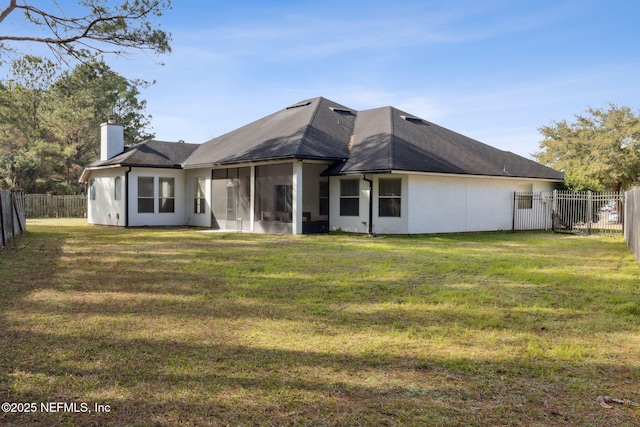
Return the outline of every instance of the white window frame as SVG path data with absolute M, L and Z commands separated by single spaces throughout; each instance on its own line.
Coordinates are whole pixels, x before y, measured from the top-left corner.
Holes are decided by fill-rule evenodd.
M 340 216 L 345 216 L 358 217 L 360 213 L 360 208 L 359 204 L 360 200 L 360 179 L 349 178 L 349 179 L 340 179 Z M 356 182 L 355 191 L 350 191 L 351 189 L 346 187 L 347 182 L 350 184 Z M 355 213 L 348 210 L 355 207 Z
M 158 207 L 159 213 L 175 213 L 175 177 L 158 177 Z

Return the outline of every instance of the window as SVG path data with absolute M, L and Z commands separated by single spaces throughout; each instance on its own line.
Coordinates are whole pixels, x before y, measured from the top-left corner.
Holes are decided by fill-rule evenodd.
M 154 213 L 154 177 L 138 177 L 138 213 Z
M 114 198 L 117 202 L 118 201 L 122 199 L 122 178 L 120 177 L 116 177 L 115 180 L 114 187 L 115 185 L 115 191 Z
M 159 180 L 159 213 L 171 213 L 175 212 L 175 178 L 162 178 L 162 176 Z
M 340 216 L 359 216 L 359 179 L 345 179 L 340 181 Z
M 532 209 L 533 207 L 533 194 L 531 193 L 516 193 L 517 208 L 520 209 Z
M 96 181 L 97 180 L 93 179 L 90 181 L 89 190 L 90 196 L 90 200 L 96 200 Z
M 319 215 L 329 215 L 329 185 L 328 181 L 319 181 Z
M 205 206 L 206 200 L 205 196 L 206 182 L 206 178 L 196 178 L 195 182 L 194 201 L 194 213 L 199 214 L 205 213 Z
M 518 191 L 515 195 L 518 209 L 533 209 L 533 184 L 523 184 L 518 186 Z
M 401 217 L 401 178 L 382 178 L 378 180 L 379 186 L 379 217 Z

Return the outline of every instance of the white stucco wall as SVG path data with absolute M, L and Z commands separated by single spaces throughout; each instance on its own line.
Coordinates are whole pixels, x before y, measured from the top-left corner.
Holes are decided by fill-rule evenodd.
M 540 180 L 517 179 L 448 175 L 410 174 L 386 174 L 366 175 L 366 179 L 373 179 L 372 232 L 382 234 L 412 234 L 510 230 L 513 226 L 514 191 L 552 191 L 556 184 Z M 369 216 L 369 183 L 359 177 L 330 177 L 330 230 L 341 229 L 348 232 L 367 233 Z M 402 179 L 401 212 L 400 217 L 379 217 L 378 199 L 380 178 L 398 178 Z M 340 216 L 340 179 L 360 178 L 360 201 L 359 216 Z
M 91 200 L 89 189 L 88 196 L 87 216 L 89 224 L 93 224 L 119 226 L 125 226 L 125 190 L 124 185 L 125 179 L 125 168 L 111 168 L 92 171 L 89 181 L 89 186 L 92 180 L 95 180 L 95 200 Z M 115 178 L 120 176 L 122 188 L 121 200 L 115 200 Z
M 430 233 L 511 230 L 513 225 L 513 196 L 515 191 L 521 191 L 523 187 L 530 187 L 532 191 L 553 191 L 554 183 L 536 180 L 451 176 L 408 175 L 408 233 Z
M 185 171 L 177 169 L 143 168 L 132 168 L 129 177 L 129 226 L 179 226 L 186 225 L 187 218 L 186 213 Z M 139 176 L 154 177 L 154 213 L 138 213 L 138 178 Z M 175 180 L 175 212 L 171 213 L 159 213 L 159 177 L 173 177 Z
M 359 188 L 360 192 L 359 207 L 359 216 L 340 216 L 340 179 L 353 179 L 361 178 L 361 176 L 346 176 L 344 177 L 330 177 L 329 184 L 329 222 L 330 230 L 334 231 L 340 229 L 347 232 L 364 233 L 368 233 L 369 209 L 369 183 L 363 179 L 359 179 Z

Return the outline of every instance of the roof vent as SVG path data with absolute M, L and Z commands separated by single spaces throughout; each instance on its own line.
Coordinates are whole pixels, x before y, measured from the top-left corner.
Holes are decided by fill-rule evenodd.
M 355 112 L 352 110 L 344 108 L 334 107 L 329 107 L 330 110 L 337 113 L 350 114 L 355 115 Z
M 403 119 L 412 123 L 419 124 L 425 124 L 424 120 L 417 117 L 403 115 L 399 116 Z
M 306 106 L 311 104 L 311 101 L 307 101 L 307 102 L 296 104 L 285 108 L 288 109 L 293 109 Z

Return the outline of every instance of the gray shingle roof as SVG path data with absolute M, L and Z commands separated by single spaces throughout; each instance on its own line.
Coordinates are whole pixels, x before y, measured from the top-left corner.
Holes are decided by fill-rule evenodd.
M 128 147 L 121 153 L 108 160 L 94 162 L 86 167 L 95 167 L 119 165 L 126 166 L 142 166 L 180 168 L 182 163 L 200 146 L 197 144 L 189 144 L 181 142 L 172 142 L 152 140 L 147 141 Z
M 321 97 L 300 102 L 238 129 L 204 143 L 182 165 L 189 168 L 215 165 L 287 158 L 335 160 L 342 160 L 348 156 L 347 144 L 352 131 L 356 115 L 346 107 Z
M 509 152 L 500 150 L 391 107 L 385 107 L 357 112 L 327 99 L 319 97 L 300 102 L 228 133 L 201 144 L 186 144 L 151 140 L 128 148 L 122 153 L 106 161 L 92 163 L 88 168 L 114 165 L 193 168 L 281 159 L 306 159 L 323 160 L 333 163 L 324 174 L 331 175 L 399 171 L 533 178 L 563 180 L 563 174 L 533 161 Z
M 406 171 L 535 178 L 562 180 L 563 174 L 533 161 L 510 152 L 500 150 L 401 111 L 392 107 L 385 107 L 359 112 L 355 125 L 353 142 L 348 159 L 342 163 L 336 164 L 327 170 L 327 175 L 391 171 Z

